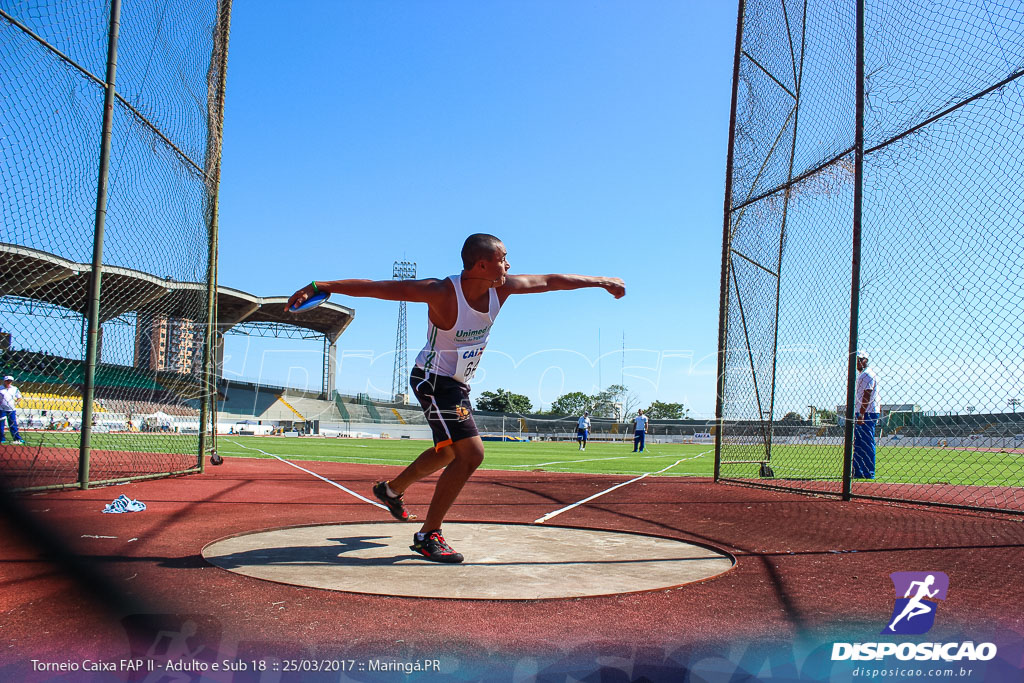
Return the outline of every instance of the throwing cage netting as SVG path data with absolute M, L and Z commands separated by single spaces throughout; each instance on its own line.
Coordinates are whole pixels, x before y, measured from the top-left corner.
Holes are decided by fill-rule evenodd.
M 15 411 L 24 444 L 13 444 L 10 432 L 0 451 L 0 474 L 15 488 L 63 487 L 200 470 L 208 442 L 211 326 L 215 287 L 216 204 L 230 2 L 214 0 L 63 2 L 1 0 L 0 5 L 0 177 L 0 261 L 0 374 L 13 376 L 22 396 Z
M 716 477 L 798 490 L 1013 511 L 1024 511 L 1024 201 L 1024 8 L 1018 3 L 987 0 L 818 2 L 803 0 L 740 1 L 724 229 Z M 881 417 L 877 425 L 875 479 L 851 477 L 854 351 L 865 350 L 878 377 Z

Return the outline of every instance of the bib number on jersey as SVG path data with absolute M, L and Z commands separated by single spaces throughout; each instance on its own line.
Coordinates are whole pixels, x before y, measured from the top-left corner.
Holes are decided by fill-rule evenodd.
M 476 372 L 483 354 L 485 345 L 481 344 L 479 345 L 460 347 L 455 373 L 453 377 L 458 382 L 469 383 Z

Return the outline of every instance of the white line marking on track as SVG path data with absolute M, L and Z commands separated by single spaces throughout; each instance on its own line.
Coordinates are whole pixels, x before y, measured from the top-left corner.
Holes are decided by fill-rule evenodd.
M 674 454 L 654 454 L 635 457 L 627 456 L 618 456 L 602 458 L 585 459 L 558 461 L 546 462 L 548 463 L 512 465 L 510 467 L 515 468 L 538 467 L 560 464 L 572 464 L 586 462 L 596 462 L 625 459 L 639 460 L 650 459 L 662 459 L 674 457 Z M 700 457 L 711 451 L 706 451 L 693 458 Z
M 335 462 L 339 462 L 338 458 L 343 456 L 327 455 L 293 454 L 284 454 L 280 457 L 291 457 L 308 460 Z M 363 461 L 369 461 L 387 463 L 407 464 L 407 460 L 387 458 L 380 458 L 368 456 L 361 456 L 354 454 L 347 454 L 342 457 Z M 247 457 L 242 452 L 219 449 L 218 452 L 222 455 L 229 455 Z M 254 458 L 256 456 L 247 456 Z
M 658 471 L 646 473 L 625 482 L 618 484 L 575 503 L 570 505 L 546 514 L 533 522 L 533 524 L 541 524 L 565 512 L 573 509 L 617 489 L 640 480 L 654 474 L 660 474 L 670 469 L 683 462 L 696 459 L 713 451 L 709 450 L 692 457 L 678 460 L 672 464 Z
M 337 483 L 318 474 L 286 460 L 274 454 L 259 449 L 246 446 L 237 442 L 228 440 L 228 442 L 245 449 L 256 451 L 277 459 L 282 462 L 311 475 L 327 483 L 332 485 L 353 496 L 370 504 L 382 509 L 387 510 L 386 506 L 378 502 L 369 499 Z
M 540 467 L 561 464 L 570 464 L 586 462 L 593 462 L 613 460 L 627 459 L 627 456 L 623 456 L 619 457 L 598 458 L 588 459 L 571 460 L 561 461 L 555 461 L 543 463 L 520 465 L 514 465 L 511 467 Z

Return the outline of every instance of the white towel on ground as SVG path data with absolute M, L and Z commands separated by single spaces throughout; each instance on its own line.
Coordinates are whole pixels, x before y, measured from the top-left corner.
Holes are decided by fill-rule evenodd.
M 123 494 L 117 497 L 112 503 L 106 505 L 102 513 L 124 513 L 129 512 L 142 511 L 146 509 L 146 505 L 140 501 L 131 499 Z

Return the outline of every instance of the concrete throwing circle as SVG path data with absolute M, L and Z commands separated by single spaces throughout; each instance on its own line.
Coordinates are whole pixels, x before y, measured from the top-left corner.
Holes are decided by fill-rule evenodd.
M 460 565 L 432 563 L 414 554 L 409 548 L 417 524 L 384 522 L 306 526 L 254 532 L 213 542 L 203 549 L 203 557 L 213 565 L 251 577 L 293 585 L 357 593 L 413 597 L 506 600 L 528 600 L 595 596 L 663 589 L 709 578 L 729 570 L 734 564 L 729 554 L 681 541 L 632 533 L 534 525 L 483 523 L 445 523 L 445 539 L 467 559 Z

